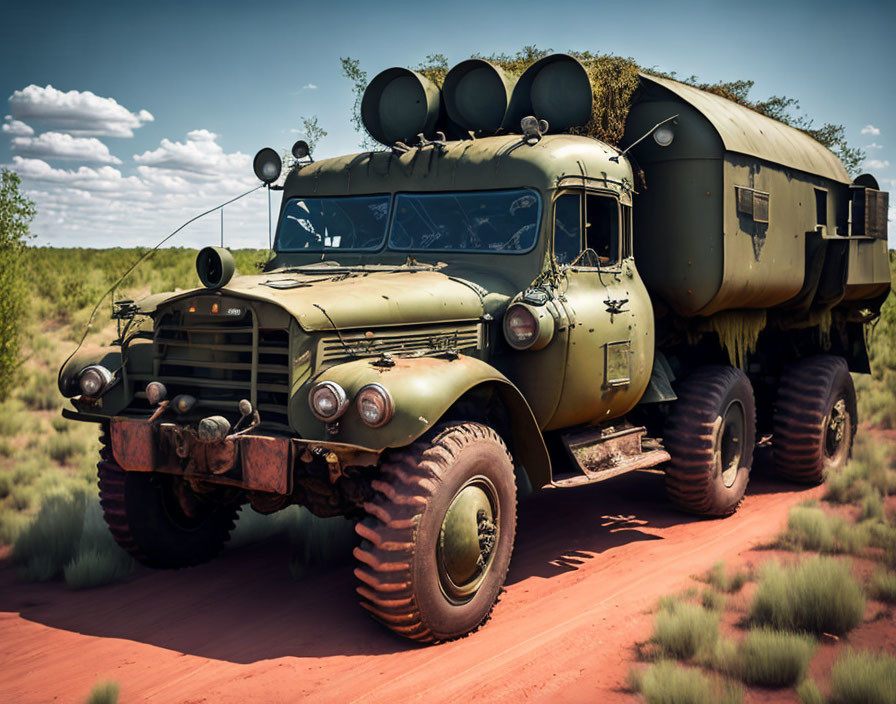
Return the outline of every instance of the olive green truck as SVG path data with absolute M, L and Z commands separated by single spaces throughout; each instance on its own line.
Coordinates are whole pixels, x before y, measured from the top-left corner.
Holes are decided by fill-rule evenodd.
M 75 355 L 60 371 L 60 390 L 73 404 L 66 417 L 101 424 L 100 495 L 105 517 L 117 542 L 144 564 L 169 569 L 197 564 L 220 553 L 242 504 L 267 514 L 297 503 L 321 517 L 343 515 L 356 521 L 357 590 L 362 606 L 394 632 L 425 643 L 449 640 L 476 630 L 491 613 L 511 562 L 518 498 L 539 487 L 562 491 L 638 469 L 663 468 L 670 500 L 685 511 L 707 516 L 731 515 L 745 494 L 756 443 L 771 436 L 775 469 L 784 478 L 814 484 L 848 459 L 858 423 L 851 372 L 869 372 L 863 326 L 875 319 L 890 288 L 887 243 L 887 197 L 870 174 L 851 180 L 838 158 L 806 134 L 718 96 L 663 78 L 641 74 L 619 149 L 573 131 L 592 116 L 592 91 L 586 70 L 571 56 L 555 54 L 536 62 L 516 81 L 485 60 L 468 60 L 451 69 L 440 87 L 410 69 L 389 69 L 372 80 L 360 104 L 364 125 L 384 149 L 314 162 L 302 142 L 280 187 L 281 160 L 272 149 L 259 151 L 254 168 L 262 182 L 283 192 L 272 256 L 261 271 L 235 277 L 233 259 L 223 248 L 203 249 L 196 264 L 203 287 L 117 304 L 122 333 L 112 346 Z

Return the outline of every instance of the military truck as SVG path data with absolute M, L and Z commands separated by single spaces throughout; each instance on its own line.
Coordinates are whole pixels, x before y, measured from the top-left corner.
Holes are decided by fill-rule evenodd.
M 376 76 L 363 96 L 361 117 L 384 149 L 315 161 L 301 142 L 285 178 L 272 257 L 262 271 L 234 277 L 234 259 L 222 248 L 205 248 L 196 259 L 201 287 L 116 305 L 123 331 L 113 346 L 75 355 L 60 372 L 60 389 L 73 405 L 65 416 L 102 425 L 99 485 L 104 515 L 117 542 L 144 564 L 167 569 L 193 565 L 219 554 L 244 503 L 265 514 L 299 503 L 320 517 L 343 515 L 356 521 L 357 590 L 363 607 L 394 632 L 417 641 L 438 642 L 464 636 L 487 620 L 506 577 L 514 542 L 518 499 L 536 488 L 563 491 L 648 467 L 664 469 L 670 499 L 683 510 L 708 517 L 732 514 L 744 495 L 757 442 L 771 437 L 776 471 L 788 479 L 815 484 L 848 459 L 858 420 L 851 373 L 870 371 L 862 328 L 877 315 L 890 286 L 887 258 L 887 196 L 869 174 L 852 181 L 835 155 L 803 133 L 722 98 L 671 80 L 644 74 L 629 111 L 621 149 L 571 132 L 592 118 L 592 86 L 580 62 L 560 53 L 535 62 L 517 81 L 482 59 L 460 63 L 437 86 L 417 72 L 396 67 Z M 254 159 L 257 177 L 274 189 L 283 169 L 277 152 L 265 148 Z

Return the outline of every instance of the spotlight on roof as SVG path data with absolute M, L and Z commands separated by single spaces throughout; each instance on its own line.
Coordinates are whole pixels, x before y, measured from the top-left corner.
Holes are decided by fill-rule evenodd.
M 291 153 L 295 159 L 300 160 L 310 156 L 310 146 L 305 140 L 299 140 L 292 146 Z
M 258 178 L 266 184 L 269 185 L 278 179 L 282 169 L 282 163 L 280 157 L 274 149 L 270 148 L 262 148 L 256 155 L 253 162 L 253 166 L 254 172 Z

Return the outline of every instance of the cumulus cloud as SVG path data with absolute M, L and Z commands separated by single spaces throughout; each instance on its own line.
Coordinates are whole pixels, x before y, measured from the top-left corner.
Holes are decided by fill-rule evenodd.
M 9 98 L 11 117 L 15 120 L 38 120 L 75 136 L 96 136 L 133 137 L 133 130 L 155 119 L 146 109 L 132 112 L 110 97 L 101 97 L 89 91 L 61 91 L 48 84 L 45 88 L 32 84 L 21 90 L 16 90 Z
M 304 90 L 315 90 L 318 88 L 317 84 L 309 83 L 302 86 L 303 91 Z
M 884 148 L 879 144 L 875 142 L 872 142 L 872 143 L 865 146 L 865 149 L 874 150 L 878 150 Z
M 185 142 L 180 142 L 163 139 L 157 149 L 134 155 L 134 161 L 143 166 L 175 172 L 182 175 L 184 171 L 201 177 L 215 177 L 240 176 L 251 173 L 251 161 L 249 156 L 240 152 L 227 154 L 217 142 L 218 135 L 205 129 L 189 131 Z
M 26 156 L 40 158 L 75 160 L 90 162 L 121 164 L 120 160 L 113 156 L 106 145 L 97 138 L 72 137 L 71 135 L 54 132 L 46 132 L 37 137 L 21 136 L 13 138 L 11 144 L 12 150 Z
M 870 124 L 861 129 L 861 134 L 875 136 L 880 136 L 880 129 Z
M 13 157 L 12 167 L 23 179 L 67 186 L 92 191 L 123 193 L 126 188 L 139 191 L 145 190 L 145 186 L 135 177 L 124 177 L 120 171 L 110 166 L 104 166 L 94 169 L 83 165 L 76 170 L 56 169 L 41 159 L 25 158 L 17 155 Z
M 888 168 L 890 164 L 889 160 L 867 159 L 864 163 L 865 168 L 876 170 Z
M 34 129 L 28 125 L 21 121 L 13 119 L 11 115 L 7 115 L 2 126 L 2 131 L 11 136 L 30 136 L 34 134 Z

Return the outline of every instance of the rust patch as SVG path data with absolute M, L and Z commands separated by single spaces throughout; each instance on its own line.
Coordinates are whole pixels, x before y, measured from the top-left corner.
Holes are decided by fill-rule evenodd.
M 112 450 L 115 461 L 124 469 L 130 471 L 152 471 L 156 463 L 155 451 L 156 445 L 152 426 L 144 420 L 135 420 L 123 418 L 113 418 L 110 425 L 110 430 L 112 445 Z
M 243 481 L 245 488 L 279 494 L 286 494 L 290 493 L 291 467 L 290 439 L 259 436 L 243 436 L 238 439 L 241 448 Z

